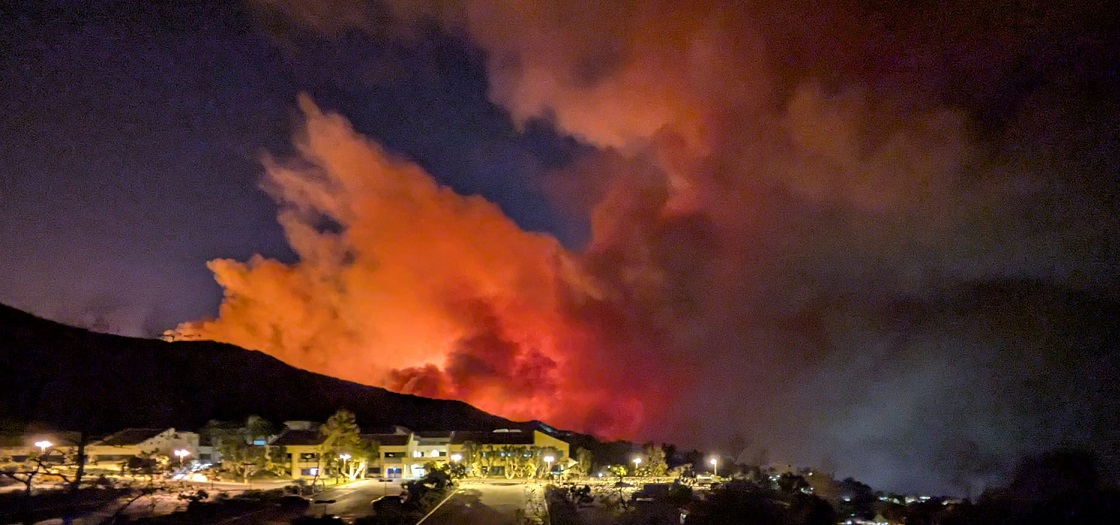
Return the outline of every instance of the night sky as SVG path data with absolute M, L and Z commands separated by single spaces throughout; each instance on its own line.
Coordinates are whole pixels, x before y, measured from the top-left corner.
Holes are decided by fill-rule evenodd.
M 293 27 L 274 27 L 255 15 L 251 5 L 234 2 L 56 2 L 5 2 L 2 14 L 2 140 L 0 156 L 5 162 L 3 187 L 0 301 L 56 320 L 132 335 L 155 335 L 187 319 L 216 314 L 221 293 L 204 263 L 218 256 L 244 259 L 253 253 L 292 259 L 275 216 L 275 205 L 259 188 L 261 153 L 289 149 L 298 92 L 308 92 L 318 103 L 350 116 L 357 129 L 415 160 L 462 193 L 481 194 L 496 201 L 526 228 L 551 231 L 577 245 L 587 236 L 581 221 L 559 215 L 534 181 L 547 169 L 563 164 L 578 146 L 539 124 L 519 134 L 507 114 L 487 102 L 482 52 L 451 36 L 433 31 L 423 41 L 409 46 L 364 34 L 338 41 L 322 39 Z
M 1120 362 L 1116 322 L 1120 307 L 1120 202 L 1120 12 L 1106 2 L 938 2 L 932 5 L 853 0 L 830 3 L 589 2 L 477 0 L 443 2 L 247 0 L 239 2 L 4 2 L 0 18 L 0 302 L 68 323 L 126 335 L 155 336 L 167 329 L 262 350 L 302 368 L 409 393 L 461 399 L 498 414 L 614 437 L 666 440 L 740 455 L 743 461 L 824 465 L 882 487 L 962 493 L 1004 474 L 1019 454 L 1062 444 L 1116 452 Z M 746 450 L 730 451 L 733 434 L 746 438 Z

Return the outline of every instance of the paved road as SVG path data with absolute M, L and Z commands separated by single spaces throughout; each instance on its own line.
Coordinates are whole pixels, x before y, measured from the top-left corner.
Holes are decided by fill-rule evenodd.
M 514 483 L 480 483 L 476 484 L 463 484 L 456 493 L 426 519 L 422 521 L 422 525 L 514 525 L 518 523 L 517 517 L 519 509 L 525 509 L 532 495 L 539 499 L 539 486 L 530 484 Z
M 281 488 L 294 483 L 290 480 L 282 480 L 254 480 L 248 484 L 232 481 L 185 481 L 190 485 L 198 489 L 204 489 L 212 495 L 221 492 L 226 492 L 232 495 L 240 493 L 249 490 L 260 490 L 264 491 Z
M 374 480 L 360 480 L 338 487 L 328 489 L 315 495 L 313 499 L 317 501 L 334 500 L 331 504 L 312 503 L 306 514 L 316 516 L 324 514 L 331 514 L 336 515 L 348 521 L 354 518 L 372 515 L 371 501 L 383 495 L 390 494 L 399 494 L 401 490 L 400 481 L 386 482 L 381 482 Z

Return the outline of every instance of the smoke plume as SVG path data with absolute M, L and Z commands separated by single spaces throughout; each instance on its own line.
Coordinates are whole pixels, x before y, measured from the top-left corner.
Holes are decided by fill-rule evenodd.
M 755 456 L 802 465 L 829 459 L 843 472 L 902 488 L 941 488 L 992 474 L 963 471 L 955 451 L 1002 457 L 1053 441 L 1078 422 L 1066 399 L 1078 374 L 1093 382 L 1116 368 L 1114 338 L 1087 343 L 1063 331 L 1071 312 L 1091 303 L 1096 311 L 1111 311 L 1099 294 L 1115 294 L 1116 232 L 1116 97 L 1101 90 L 1115 80 L 1092 72 L 1116 54 L 1098 6 L 1030 9 L 949 2 L 933 7 L 892 7 L 869 3 L 641 2 L 481 0 L 381 6 L 402 26 L 433 19 L 486 51 L 491 100 L 520 124 L 542 120 L 595 149 L 545 184 L 591 224 L 588 245 L 568 250 L 548 235 L 523 231 L 491 203 L 441 187 L 427 174 L 355 133 L 341 116 L 323 113 L 305 98 L 297 158 L 266 161 L 265 187 L 281 207 L 279 218 L 300 261 L 289 265 L 262 258 L 210 263 L 226 294 L 218 319 L 186 324 L 180 330 L 263 350 L 300 367 L 408 392 L 464 400 L 495 413 L 615 436 L 719 446 L 736 430 L 752 436 Z M 312 11 L 326 38 L 342 30 L 371 30 L 372 20 Z M 302 14 L 304 2 L 268 0 L 262 8 Z M 1098 443 L 1108 425 L 1077 435 L 1076 442 Z M 928 473 L 914 474 L 915 465 L 936 465 Z

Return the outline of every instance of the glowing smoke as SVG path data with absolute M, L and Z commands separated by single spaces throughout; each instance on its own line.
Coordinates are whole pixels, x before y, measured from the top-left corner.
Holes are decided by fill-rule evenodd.
M 463 399 L 493 412 L 519 418 L 546 417 L 552 421 L 609 432 L 632 432 L 638 412 L 614 413 L 617 400 L 625 406 L 626 392 L 618 392 L 620 399 L 608 401 L 601 388 L 582 383 L 580 370 L 599 347 L 564 315 L 564 303 L 594 301 L 576 275 L 570 256 L 552 237 L 522 231 L 495 206 L 478 197 L 463 197 L 440 185 L 416 166 L 394 157 L 356 134 L 340 116 L 324 114 L 307 98 L 300 100 L 307 126 L 297 141 L 299 159 L 267 160 L 264 187 L 280 204 L 279 220 L 300 262 L 290 265 L 258 257 L 246 263 L 218 259 L 209 264 L 226 293 L 219 319 L 183 325 L 179 331 L 262 350 L 297 366 L 348 379 L 431 396 Z M 577 412 L 565 409 L 573 405 L 585 407 Z
M 1015 81 L 1018 72 L 999 58 L 1038 54 L 1040 75 L 1055 67 L 1037 44 L 1073 31 L 1061 22 L 1036 34 L 989 36 L 968 11 L 934 21 L 904 6 L 889 14 L 845 4 L 823 11 L 799 5 L 654 2 L 470 2 L 393 6 L 403 20 L 433 16 L 486 50 L 492 100 L 519 122 L 539 118 L 599 149 L 550 181 L 559 200 L 587 202 L 593 238 L 580 253 L 568 253 L 551 237 L 523 232 L 491 204 L 438 187 L 426 174 L 357 136 L 339 116 L 325 115 L 304 99 L 307 124 L 298 159 L 267 162 L 265 186 L 281 205 L 280 220 L 300 261 L 292 266 L 262 259 L 211 264 L 227 294 L 219 319 L 182 326 L 183 330 L 266 351 L 300 367 L 406 391 L 462 399 L 505 416 L 541 419 L 582 430 L 714 444 L 735 428 L 745 429 L 781 460 L 811 462 L 835 454 L 839 442 L 853 459 L 841 467 L 874 472 L 872 480 L 917 483 L 903 474 L 916 446 L 959 448 L 962 441 L 1003 453 L 1034 445 L 1019 431 L 1038 422 L 1036 413 L 954 429 L 921 419 L 932 410 L 941 421 L 977 418 L 992 406 L 1014 405 L 1014 388 L 953 397 L 1008 364 L 996 358 L 972 369 L 954 369 L 962 354 L 998 356 L 1003 343 L 987 340 L 982 327 L 951 334 L 963 320 L 933 311 L 976 283 L 1013 279 L 1051 282 L 1055 287 L 1084 288 L 1109 283 L 1106 226 L 1116 222 L 1108 200 L 1055 174 L 1095 173 L 1102 148 L 1075 144 L 1067 152 L 1053 146 L 1048 121 L 1073 122 L 1064 105 L 1038 119 L 1038 107 L 1062 93 L 1039 89 L 1025 102 L 992 118 L 1003 103 L 989 85 Z M 329 34 L 370 23 L 350 10 L 336 20 L 316 9 L 301 18 Z M 300 19 L 304 2 L 262 2 Z M 1087 128 L 1109 130 L 1107 115 Z M 902 336 L 918 325 L 923 336 Z

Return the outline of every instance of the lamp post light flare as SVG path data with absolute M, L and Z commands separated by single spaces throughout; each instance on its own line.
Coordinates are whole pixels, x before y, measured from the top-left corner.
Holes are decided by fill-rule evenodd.
M 462 460 L 462 455 L 458 453 L 455 453 L 450 456 L 451 461 L 456 462 L 458 462 Z
M 343 461 L 342 468 L 343 473 L 346 474 L 346 470 L 347 462 L 352 456 L 348 453 L 344 453 L 338 456 Z
M 635 464 L 634 471 L 634 475 L 637 476 L 638 472 L 639 465 L 641 464 L 642 460 L 640 457 L 636 457 L 631 461 Z
M 546 464 L 546 474 L 551 477 L 552 471 L 551 466 L 555 459 L 554 455 L 547 455 L 542 458 Z
M 718 459 L 713 457 L 712 459 L 711 457 L 710 463 L 713 467 L 713 475 L 714 477 L 718 477 Z
M 40 454 L 45 454 L 45 450 L 53 445 L 53 443 L 49 441 L 45 440 L 41 440 L 34 443 L 34 445 L 40 449 Z
M 172 453 L 179 458 L 180 467 L 182 467 L 184 458 L 190 455 L 190 451 L 183 449 L 177 449 Z

